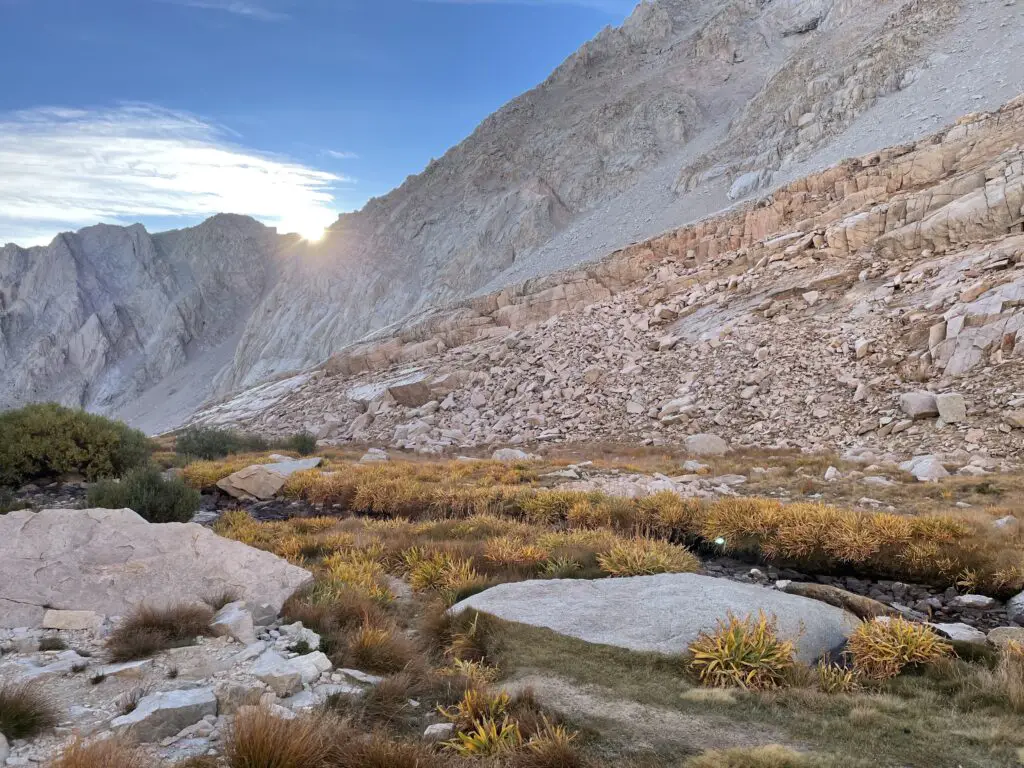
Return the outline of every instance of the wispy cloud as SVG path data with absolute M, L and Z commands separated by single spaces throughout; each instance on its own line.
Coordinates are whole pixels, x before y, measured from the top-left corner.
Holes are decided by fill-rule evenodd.
M 18 242 L 23 245 L 49 241 L 57 232 L 100 222 L 129 223 L 148 218 L 177 217 L 197 218 L 221 212 L 250 214 L 286 232 L 311 233 L 337 218 L 333 187 L 350 179 L 276 156 L 245 148 L 226 129 L 194 115 L 139 104 L 100 110 L 46 108 L 0 115 L 0 242 Z
M 221 11 L 261 21 L 282 21 L 289 18 L 288 14 L 276 11 L 264 6 L 242 0 L 159 0 L 162 2 L 200 9 Z
M 358 159 L 359 155 L 353 152 L 332 150 L 331 149 L 327 149 L 322 152 L 331 158 L 339 160 L 351 160 Z

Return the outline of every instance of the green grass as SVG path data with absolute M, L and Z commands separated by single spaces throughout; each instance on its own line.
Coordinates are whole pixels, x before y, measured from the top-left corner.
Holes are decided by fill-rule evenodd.
M 687 676 L 679 659 L 586 643 L 542 629 L 500 622 L 501 631 L 489 633 L 497 645 L 493 651 L 505 673 L 555 675 L 576 684 L 599 686 L 619 698 L 725 723 L 763 725 L 782 732 L 794 743 L 805 744 L 827 762 L 833 756 L 850 756 L 841 763 L 846 766 L 890 766 L 894 768 L 1004 768 L 1017 764 L 1017 749 L 1024 746 L 1024 717 L 1011 713 L 1003 702 L 992 700 L 977 683 L 983 668 L 961 662 L 917 676 L 904 676 L 873 691 L 854 694 L 828 695 L 806 687 L 763 693 L 731 691 L 729 696 L 707 695 Z

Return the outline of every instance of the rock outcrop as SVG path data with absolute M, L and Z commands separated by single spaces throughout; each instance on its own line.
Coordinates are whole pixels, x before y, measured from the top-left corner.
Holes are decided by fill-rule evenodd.
M 144 602 L 160 607 L 183 601 L 197 602 L 214 593 L 229 591 L 253 605 L 268 604 L 276 613 L 288 597 L 313 578 L 309 572 L 271 554 L 219 536 L 197 524 L 150 524 L 131 510 L 76 510 L 56 509 L 37 512 L 22 509 L 0 517 L 0 627 L 39 626 L 49 609 L 91 611 L 104 616 L 123 616 Z

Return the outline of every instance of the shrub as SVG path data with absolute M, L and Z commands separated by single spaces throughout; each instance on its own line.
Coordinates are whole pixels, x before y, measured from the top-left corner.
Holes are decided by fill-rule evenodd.
M 31 508 L 31 504 L 17 499 L 12 491 L 8 488 L 0 487 L 0 516 L 13 511 L 24 509 Z
M 639 538 L 615 544 L 608 553 L 597 556 L 602 571 L 616 577 L 640 576 L 667 573 L 696 572 L 700 567 L 700 560 L 687 549 L 665 542 Z
M 770 619 L 760 611 L 756 619 L 752 616 L 741 619 L 730 613 L 726 620 L 719 621 L 717 630 L 711 633 L 702 633 L 690 647 L 692 658 L 689 665 L 698 675 L 702 683 L 715 687 L 735 686 L 757 690 L 777 688 L 783 685 L 794 665 L 794 645 L 778 638 L 775 618 Z
M 80 740 L 73 741 L 54 762 L 50 763 L 51 768 L 149 768 L 151 761 L 141 750 L 116 738 L 98 740 L 88 744 Z
M 142 605 L 123 620 L 108 637 L 106 645 L 113 661 L 120 662 L 143 658 L 166 649 L 191 644 L 199 635 L 209 635 L 213 612 L 205 605 L 179 604 L 160 609 Z
M 176 437 L 175 452 L 184 456 L 200 459 L 210 460 L 219 459 L 232 454 L 264 451 L 268 449 L 268 443 L 258 436 L 244 434 L 233 430 L 204 427 L 189 427 Z
M 307 456 L 315 453 L 317 446 L 317 441 L 315 436 L 308 432 L 302 432 L 291 436 L 281 444 L 282 449 L 295 451 L 302 456 Z
M 39 644 L 39 651 L 59 651 L 66 650 L 68 646 L 64 639 L 57 635 L 49 635 L 40 639 Z
M 928 626 L 898 617 L 864 622 L 859 625 L 849 640 L 847 648 L 857 674 L 869 680 L 881 680 L 897 677 L 907 666 L 931 663 L 949 656 L 952 652 L 952 646 L 943 640 Z
M 54 703 L 41 689 L 38 684 L 6 684 L 0 685 L 0 732 L 10 739 L 22 739 L 36 735 L 57 724 L 58 716 Z
M 57 477 L 70 473 L 80 474 L 90 481 L 105 477 L 118 476 L 147 462 L 151 451 L 151 444 L 144 434 L 122 423 L 83 411 L 70 409 L 52 403 L 31 405 L 0 414 L 0 485 L 18 486 L 35 479 Z
M 151 523 L 187 522 L 200 506 L 200 493 L 189 487 L 179 478 L 165 479 L 157 469 L 151 467 L 132 470 L 119 482 L 111 480 L 102 481 L 89 489 L 86 502 L 89 506 L 111 509 L 130 508 Z
M 337 724 L 323 716 L 303 716 L 288 720 L 277 717 L 261 708 L 239 714 L 228 732 L 224 750 L 229 768 L 315 768 L 325 764 L 332 753 L 332 738 L 329 731 Z

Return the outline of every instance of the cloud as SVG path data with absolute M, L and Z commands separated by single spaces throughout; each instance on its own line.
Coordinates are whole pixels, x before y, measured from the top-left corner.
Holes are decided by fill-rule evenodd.
M 350 160 L 359 159 L 359 155 L 353 152 L 332 150 L 328 149 L 323 151 L 329 157 L 339 160 Z
M 641 0 L 416 0 L 421 2 L 444 4 L 473 5 L 499 5 L 560 6 L 571 5 L 594 9 L 614 14 L 629 14 Z
M 125 224 L 149 218 L 178 217 L 193 220 L 222 212 L 249 214 L 285 232 L 311 233 L 335 220 L 337 214 L 333 188 L 349 179 L 280 157 L 239 146 L 228 130 L 190 114 L 140 104 L 100 110 L 45 108 L 0 115 L 0 242 L 18 242 L 23 245 L 46 242 L 58 232 L 100 222 Z
M 286 20 L 290 18 L 288 14 L 277 12 L 263 6 L 241 0 L 160 0 L 161 2 L 201 9 L 221 11 L 261 21 L 273 22 Z

